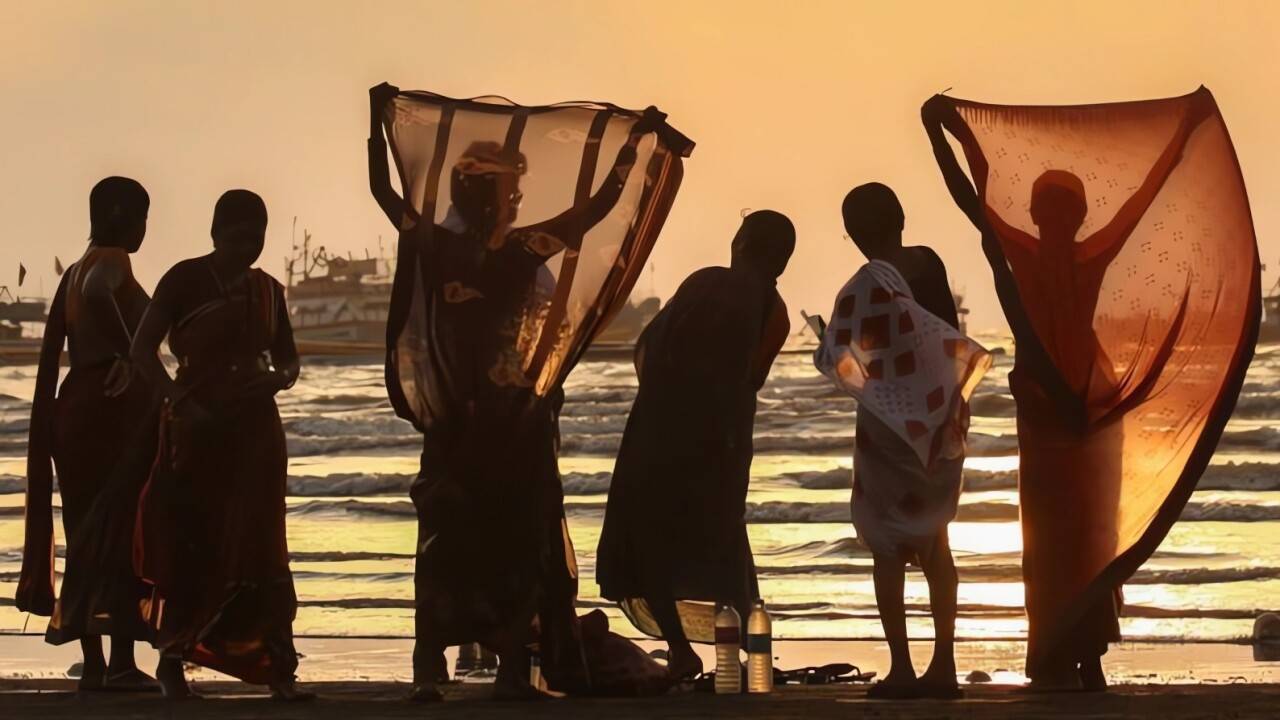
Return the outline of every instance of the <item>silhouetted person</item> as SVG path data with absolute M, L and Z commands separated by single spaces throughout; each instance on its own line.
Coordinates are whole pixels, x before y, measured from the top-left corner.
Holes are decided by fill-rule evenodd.
M 927 246 L 903 246 L 904 212 L 893 190 L 879 183 L 868 183 L 850 190 L 841 209 L 847 233 L 868 261 L 841 290 L 815 356 L 817 367 L 858 400 L 852 517 L 859 539 L 873 552 L 876 601 L 891 654 L 891 672 L 868 693 L 873 698 L 929 697 L 946 699 L 959 697 L 953 653 L 958 579 L 949 544 L 947 526 L 958 510 L 968 421 L 967 395 L 990 364 L 988 353 L 959 333 L 956 307 L 942 260 Z M 910 657 L 904 604 L 905 564 L 919 564 L 926 576 L 935 629 L 935 649 L 928 671 L 917 680 Z
M 451 204 L 443 221 L 419 217 L 391 186 L 381 119 L 384 108 L 400 91 L 385 83 L 370 90 L 369 168 L 371 192 L 390 221 L 419 244 L 414 261 L 399 259 L 396 293 L 414 292 L 413 272 L 423 273 L 410 312 L 423 314 L 426 336 L 414 339 L 431 358 L 416 381 L 421 396 L 406 401 L 422 403 L 424 442 L 420 475 L 410 492 L 419 515 L 419 538 L 415 577 L 414 701 L 438 701 L 437 682 L 447 676 L 442 653 L 447 646 L 478 642 L 499 654 L 496 694 L 502 698 L 530 698 L 528 644 L 539 643 L 543 675 L 554 690 L 577 687 L 584 674 L 573 609 L 577 580 L 563 514 L 563 497 L 557 462 L 559 387 L 540 397 L 523 367 L 537 334 L 527 322 L 545 310 L 556 280 L 544 263 L 564 250 L 578 251 L 582 236 L 610 213 L 621 195 L 641 137 L 656 126 L 649 112 L 637 122 L 598 189 L 580 206 L 533 225 L 516 227 L 526 158 L 496 142 L 472 142 L 448 171 Z M 420 223 L 434 223 L 428 234 Z
M 213 253 L 176 264 L 162 278 L 132 346 L 132 358 L 165 396 L 160 451 L 139 510 L 137 557 L 138 573 L 155 587 L 150 612 L 162 657 L 179 658 L 223 672 L 250 683 L 269 685 L 276 699 L 297 700 L 312 697 L 296 688 L 293 675 L 298 662 L 291 635 L 296 602 L 285 537 L 286 445 L 274 395 L 297 381 L 299 365 L 282 286 L 262 270 L 252 267 L 263 249 L 268 214 L 261 198 L 246 190 L 230 190 L 217 201 L 212 224 Z M 180 670 L 158 674 L 167 695 L 181 697 L 190 693 Z M 165 337 L 179 363 L 176 378 L 171 378 L 156 353 Z
M 675 680 L 697 675 L 703 667 L 684 633 L 676 600 L 710 601 L 735 606 L 744 622 L 759 591 L 744 517 L 752 457 L 752 436 L 757 394 L 790 330 L 786 307 L 775 286 L 796 245 L 793 225 L 783 214 L 766 210 L 748 214 L 733 240 L 731 267 L 708 267 L 691 275 L 645 329 L 637 344 L 635 359 L 639 385 L 614 470 L 597 557 L 597 577 L 603 597 L 620 602 L 644 600 L 670 646 L 668 671 Z
M 149 197 L 139 182 L 118 176 L 99 181 L 90 194 L 91 241 L 83 256 L 64 273 L 51 305 L 42 346 L 30 427 L 24 559 L 16 600 L 18 609 L 52 617 L 46 639 L 58 644 L 78 638 L 85 656 L 81 690 L 154 690 L 159 686 L 135 667 L 133 642 L 148 637 L 137 605 L 146 593 L 131 571 L 129 548 L 138 496 L 149 470 L 149 458 L 128 451 L 135 446 L 155 447 L 154 400 L 148 385 L 133 375 L 127 359 L 132 336 L 148 303 L 148 296 L 133 277 L 129 255 L 139 250 L 145 236 Z M 53 540 L 50 457 L 56 465 L 67 547 L 64 582 L 56 604 L 53 592 Z M 70 370 L 60 389 L 56 386 L 64 341 L 68 343 Z M 104 660 L 101 635 L 112 636 L 110 664 Z
M 1212 100 L 1199 95 L 1143 182 L 1106 225 L 1084 238 L 1077 237 L 1089 210 L 1080 178 L 1063 170 L 1047 169 L 1032 184 L 1030 214 L 1039 231 L 1039 237 L 1004 223 L 996 212 L 988 212 L 959 165 L 943 133 L 944 126 L 964 142 L 973 137 L 949 100 L 937 95 L 922 107 L 923 119 L 951 196 L 982 234 L 983 248 L 992 269 L 998 296 L 1016 342 L 1016 364 L 1008 379 L 1017 404 L 1020 502 L 1024 545 L 1024 579 L 1029 628 L 1027 673 L 1034 686 L 1106 689 L 1101 659 L 1110 642 L 1119 641 L 1120 586 L 1085 610 L 1073 627 L 1051 641 L 1048 630 L 1058 625 L 1056 614 L 1072 599 L 1060 597 L 1059 580 L 1088 577 L 1114 556 L 1118 542 L 1115 525 L 1123 467 L 1124 424 L 1116 419 L 1151 392 L 1152 386 L 1136 387 L 1118 407 L 1114 402 L 1121 382 L 1107 358 L 1110 348 L 1100 347 L 1093 322 L 1106 269 L 1123 248 L 1179 161 L 1188 137 L 1212 112 Z M 986 183 L 985 160 L 972 157 L 974 177 Z M 1155 355 L 1166 356 L 1178 334 L 1170 333 Z

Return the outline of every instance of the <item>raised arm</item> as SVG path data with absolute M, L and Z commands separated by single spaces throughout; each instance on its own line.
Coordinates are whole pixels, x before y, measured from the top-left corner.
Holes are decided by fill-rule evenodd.
M 1142 184 L 1117 212 L 1111 222 L 1080 243 L 1076 252 L 1077 260 L 1084 262 L 1098 259 L 1106 265 L 1119 253 L 1147 211 L 1168 178 L 1181 160 L 1187 142 L 1192 132 L 1211 116 L 1214 109 L 1209 91 L 1202 89 L 1191 96 L 1189 108 L 1177 128 L 1173 137 L 1158 158 Z
M 387 161 L 387 147 L 382 124 L 382 115 L 387 104 L 399 93 L 399 89 L 385 82 L 369 89 L 370 105 L 370 127 L 368 143 L 368 168 L 370 189 L 379 206 L 394 226 L 399 230 L 404 216 L 405 203 L 392 186 L 389 165 Z
M 935 158 L 954 202 L 979 230 L 984 230 L 987 224 L 980 199 L 973 185 L 960 166 L 952 148 L 945 137 L 944 126 L 958 138 L 971 133 L 960 118 L 951 100 L 941 95 L 934 95 L 921 107 L 921 118 L 931 143 Z M 974 158 L 973 168 L 974 176 L 984 183 L 987 171 L 985 158 Z
M 611 169 L 601 186 L 582 207 L 571 208 L 548 220 L 512 231 L 516 233 L 538 236 L 549 236 L 556 239 L 559 243 L 531 244 L 529 249 L 539 255 L 550 256 L 564 249 L 558 245 L 577 250 L 586 231 L 602 221 L 613 209 L 620 198 L 637 157 L 637 147 L 641 138 L 659 127 L 666 116 L 651 105 L 631 128 L 627 141 L 619 150 Z

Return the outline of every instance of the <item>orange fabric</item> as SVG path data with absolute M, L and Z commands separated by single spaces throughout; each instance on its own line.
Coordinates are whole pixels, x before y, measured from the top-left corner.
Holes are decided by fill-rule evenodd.
M 1072 427 L 1025 367 L 1015 368 L 1009 382 L 1017 403 L 1030 675 L 1082 643 L 1102 646 L 1113 637 L 1081 638 L 1083 632 L 1115 633 L 1097 612 L 1156 548 L 1181 511 L 1213 451 L 1232 410 L 1251 357 L 1260 315 L 1259 261 L 1244 184 L 1224 122 L 1207 89 L 1165 100 L 1071 107 L 996 106 L 954 99 L 960 120 L 946 127 L 961 143 L 988 220 L 1003 249 L 1035 333 L 1069 388 L 1085 403 L 1086 427 Z

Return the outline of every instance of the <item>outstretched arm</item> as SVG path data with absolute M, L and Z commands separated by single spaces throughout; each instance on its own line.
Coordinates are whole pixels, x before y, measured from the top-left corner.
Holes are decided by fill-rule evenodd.
M 528 248 L 535 253 L 549 257 L 565 247 L 575 250 L 579 249 L 584 233 L 603 220 L 613 209 L 620 198 L 637 157 L 637 147 L 641 138 L 658 127 L 665 116 L 651 105 L 631 128 L 627 141 L 620 149 L 611 169 L 600 188 L 581 207 L 571 208 L 543 222 L 513 231 L 519 233 L 527 233 L 555 238 L 559 243 L 532 244 Z
M 382 83 L 369 90 L 370 102 L 370 127 L 368 143 L 368 168 L 370 189 L 380 208 L 396 228 L 400 228 L 404 216 L 405 204 L 391 184 L 390 169 L 387 160 L 387 148 L 382 123 L 382 117 L 385 106 L 399 93 L 399 89 L 386 83 Z
M 175 270 L 171 270 L 159 282 L 154 295 L 145 312 L 133 339 L 130 355 L 137 370 L 150 385 L 160 390 L 163 396 L 176 403 L 182 396 L 182 390 L 169 374 L 159 356 L 160 345 L 176 320 L 176 295 L 183 279 L 174 277 Z
M 1082 262 L 1097 259 L 1107 265 L 1121 250 L 1180 161 L 1187 142 L 1192 132 L 1202 124 L 1212 114 L 1213 106 L 1207 91 L 1202 90 L 1192 96 L 1188 110 L 1177 128 L 1173 137 L 1155 163 L 1140 187 L 1123 205 L 1109 224 L 1094 233 L 1080 244 L 1076 252 L 1077 259 Z

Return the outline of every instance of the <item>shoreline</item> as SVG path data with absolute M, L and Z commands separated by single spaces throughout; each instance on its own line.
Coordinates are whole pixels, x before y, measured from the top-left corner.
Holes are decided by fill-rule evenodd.
M 1273 660 L 1257 660 L 1252 645 L 1227 643 L 1164 643 L 1124 642 L 1113 645 L 1103 662 L 1110 680 L 1116 684 L 1147 684 L 1178 685 L 1248 683 L 1280 683 L 1280 656 Z M 298 672 L 301 682 L 407 682 L 411 677 L 412 639 L 386 638 L 367 639 L 298 637 L 295 642 L 302 657 Z M 888 648 L 883 640 L 774 640 L 775 664 L 784 670 L 844 661 L 883 677 L 889 666 Z M 47 645 L 39 635 L 0 635 L 0 685 L 17 681 L 66 679 L 66 670 L 80 658 L 78 644 Z M 1020 685 L 1026 681 L 1022 673 L 1026 641 L 989 641 L 956 643 L 957 669 L 961 682 L 970 671 L 986 672 L 995 684 Z M 911 642 L 913 665 L 922 673 L 932 654 L 932 641 Z M 148 670 L 155 666 L 156 651 L 139 643 L 138 666 Z M 191 675 L 196 682 L 226 681 L 230 678 L 201 668 Z M 708 669 L 714 667 L 714 647 L 695 646 Z M 636 643 L 647 651 L 665 647 L 660 641 L 644 640 Z M 451 668 L 458 649 L 452 647 L 446 654 Z

